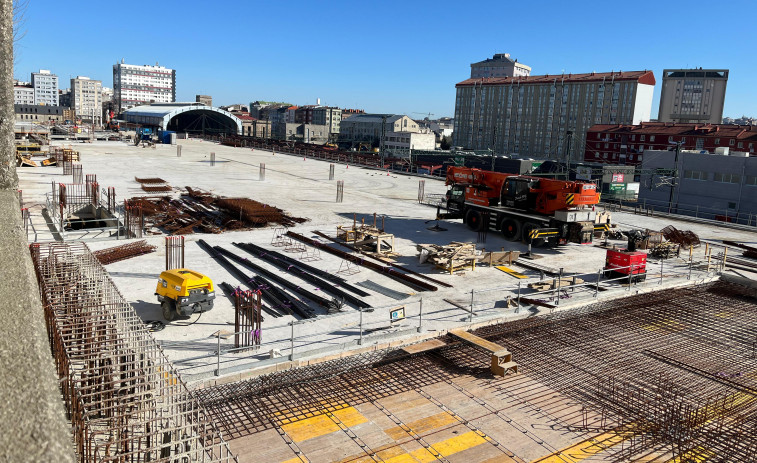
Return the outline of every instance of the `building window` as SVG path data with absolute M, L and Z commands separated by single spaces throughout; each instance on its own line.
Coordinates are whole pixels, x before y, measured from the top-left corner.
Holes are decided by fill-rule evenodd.
M 751 186 L 757 186 L 757 176 L 748 176 L 747 175 L 745 184 Z
M 735 144 L 735 139 L 730 139 L 729 142 L 729 146 L 734 146 Z
M 634 135 L 631 135 L 631 141 L 635 141 L 636 139 L 635 133 Z
M 684 170 L 684 177 L 685 179 L 696 180 L 707 180 L 707 172 L 701 171 Z
M 645 137 L 646 139 L 645 135 L 640 135 L 640 141 L 643 141 L 641 142 L 645 141 Z
M 739 148 L 743 148 L 743 142 L 738 142 L 737 147 Z
M 648 141 L 653 142 L 655 141 L 655 135 L 651 135 L 650 138 L 651 139 Z
M 715 138 L 714 140 L 714 144 L 717 145 L 721 144 L 720 143 L 720 138 Z
M 741 182 L 741 176 L 737 174 L 721 173 L 714 173 L 714 181 L 718 182 L 727 183 L 733 183 L 737 184 Z

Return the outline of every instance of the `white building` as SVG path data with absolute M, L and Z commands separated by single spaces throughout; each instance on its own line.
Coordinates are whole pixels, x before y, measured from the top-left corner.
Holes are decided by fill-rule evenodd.
M 34 104 L 39 105 L 44 105 L 59 106 L 58 88 L 58 76 L 52 73 L 48 70 L 40 70 L 39 72 L 31 74 L 32 85 L 34 92 Z
M 88 77 L 82 76 L 78 76 L 71 79 L 71 99 L 70 106 L 75 112 L 76 116 L 80 118 L 84 121 L 92 121 L 97 119 L 101 119 L 102 105 L 102 82 L 98 80 L 93 80 Z
M 34 90 L 30 83 L 17 81 L 14 84 L 14 104 L 34 105 Z
M 503 54 L 496 54 L 492 57 L 483 61 L 471 64 L 471 78 L 506 77 L 528 76 L 531 72 L 531 68 L 511 58 L 508 52 Z
M 420 133 L 412 132 L 390 132 L 386 134 L 384 145 L 384 149 L 389 150 L 406 150 L 410 149 L 415 150 L 434 150 L 436 147 L 436 135 L 432 132 L 427 132 Z
M 122 59 L 121 63 L 113 65 L 113 77 L 114 99 L 120 112 L 133 107 L 153 102 L 162 103 L 175 102 L 176 98 L 175 84 L 176 80 L 176 71 L 162 66 L 138 65 L 125 64 Z

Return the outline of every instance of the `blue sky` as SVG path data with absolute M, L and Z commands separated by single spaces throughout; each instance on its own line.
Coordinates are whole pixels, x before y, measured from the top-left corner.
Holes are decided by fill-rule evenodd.
M 658 81 L 651 113 L 656 117 L 661 76 L 663 68 L 697 67 L 730 69 L 724 116 L 757 115 L 757 93 L 753 84 L 757 71 L 748 24 L 757 16 L 757 0 L 699 1 L 525 1 L 423 2 L 403 1 L 322 1 L 184 0 L 114 2 L 31 0 L 25 15 L 25 34 L 16 48 L 16 77 L 27 81 L 32 70 L 49 69 L 60 76 L 64 89 L 70 76 L 86 75 L 112 87 L 112 65 L 124 57 L 128 64 L 160 64 L 177 70 L 177 100 L 194 101 L 195 94 L 211 94 L 216 105 L 265 100 L 284 100 L 296 104 L 314 104 L 319 97 L 322 103 L 374 112 L 404 113 L 419 118 L 430 111 L 436 117 L 454 115 L 455 84 L 470 76 L 470 64 L 504 51 L 533 68 L 532 74 L 652 69 Z

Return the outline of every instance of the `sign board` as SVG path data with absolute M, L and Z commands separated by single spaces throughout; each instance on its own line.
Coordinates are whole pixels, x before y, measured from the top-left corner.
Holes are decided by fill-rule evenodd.
M 609 192 L 615 194 L 621 194 L 626 192 L 626 185 L 624 184 L 610 184 L 609 187 Z
M 614 173 L 612 176 L 612 182 L 615 183 L 623 183 L 624 181 L 624 174 L 620 173 Z
M 394 322 L 404 320 L 405 318 L 405 307 L 403 306 L 396 309 L 390 311 L 390 322 Z
M 455 156 L 454 159 L 455 166 L 459 166 L 460 167 L 464 166 L 465 162 L 465 156 Z
M 579 180 L 583 180 L 590 181 L 591 179 L 592 170 L 591 167 L 583 166 L 578 166 L 576 170 L 576 179 Z

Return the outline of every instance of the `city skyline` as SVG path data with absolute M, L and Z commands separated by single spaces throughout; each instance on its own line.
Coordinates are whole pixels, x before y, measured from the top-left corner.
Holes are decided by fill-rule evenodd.
M 112 66 L 124 59 L 129 65 L 159 64 L 176 70 L 177 101 L 193 101 L 196 94 L 210 94 L 218 105 L 264 100 L 288 101 L 299 105 L 316 103 L 362 109 L 368 112 L 402 113 L 420 119 L 431 112 L 431 118 L 454 116 L 455 85 L 470 76 L 470 64 L 505 52 L 532 68 L 532 75 L 571 73 L 652 70 L 657 78 L 652 106 L 652 117 L 657 117 L 663 68 L 721 68 L 730 70 L 723 117 L 754 116 L 757 98 L 749 83 L 757 65 L 746 58 L 747 46 L 724 44 L 726 38 L 702 33 L 683 41 L 681 34 L 696 34 L 687 24 L 722 24 L 735 15 L 748 17 L 757 7 L 749 2 L 732 2 L 711 11 L 705 2 L 635 2 L 633 11 L 620 10 L 608 15 L 606 4 L 588 0 L 573 8 L 557 2 L 546 2 L 538 8 L 479 1 L 475 11 L 450 2 L 436 2 L 433 10 L 422 5 L 385 2 L 376 5 L 335 2 L 325 5 L 297 2 L 286 7 L 276 4 L 239 4 L 221 0 L 213 10 L 204 10 L 199 2 L 168 2 L 156 10 L 152 2 L 136 2 L 130 11 L 140 11 L 147 21 L 127 20 L 117 4 L 78 3 L 79 10 L 59 3 L 45 4 L 30 2 L 25 13 L 24 34 L 16 49 L 15 76 L 23 80 L 32 72 L 48 68 L 65 82 L 78 75 L 86 75 L 112 88 Z M 78 24 L 63 42 L 56 24 L 66 24 Z

